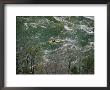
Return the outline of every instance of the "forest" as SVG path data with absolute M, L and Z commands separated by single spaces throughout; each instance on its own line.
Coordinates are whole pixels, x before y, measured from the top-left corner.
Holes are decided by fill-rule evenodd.
M 16 16 L 16 74 L 94 74 L 94 16 Z

